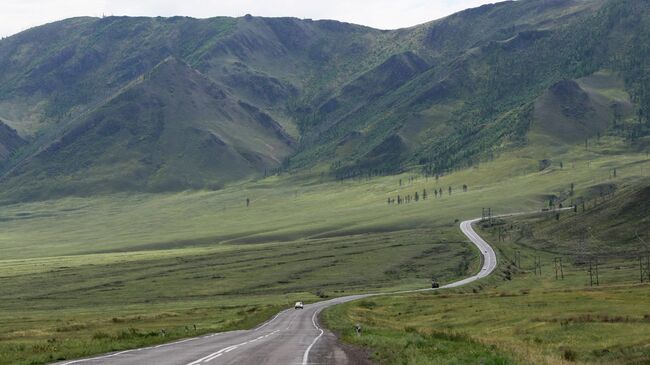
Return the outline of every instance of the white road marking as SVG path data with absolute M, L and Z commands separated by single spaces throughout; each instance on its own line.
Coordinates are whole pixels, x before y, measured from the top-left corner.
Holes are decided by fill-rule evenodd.
M 74 364 L 82 362 L 91 360 L 95 360 L 104 359 L 120 355 L 126 353 L 132 352 L 135 350 L 125 350 L 127 351 L 123 351 L 116 353 L 112 354 L 94 358 L 92 359 L 85 359 L 68 362 L 61 364 L 62 365 L 67 365 Z
M 285 309 L 274 316 L 272 319 L 257 327 L 254 331 L 258 331 L 263 328 L 265 327 L 274 321 L 282 314 L 288 311 L 288 309 Z
M 220 350 L 214 354 L 211 355 L 206 358 L 201 362 L 205 362 L 205 363 L 209 362 L 214 359 L 223 355 L 223 354 L 238 348 L 238 345 L 233 345 L 235 346 L 230 346 L 221 350 Z
M 196 337 L 163 344 L 136 349 L 127 350 L 103 356 L 86 359 L 81 359 L 63 363 L 58 365 L 68 365 L 82 363 L 82 362 L 99 360 L 117 356 L 132 352 L 136 352 L 164 347 L 172 346 L 178 344 L 196 340 L 220 335 L 223 333 L 216 333 L 211 335 L 200 337 Z
M 237 344 L 226 347 L 204 357 L 194 361 L 186 365 L 196 365 L 202 363 L 207 363 L 229 352 L 237 349 L 240 347 L 268 337 L 274 335 L 281 330 L 276 330 L 265 335 L 257 337 L 257 338 Z
M 309 354 L 311 349 L 322 336 L 324 332 L 316 323 L 315 319 L 317 314 L 319 313 L 319 310 L 316 310 L 313 315 L 312 318 L 312 323 L 315 328 L 320 331 L 319 335 L 315 338 L 303 354 L 302 365 L 307 365 L 308 361 Z

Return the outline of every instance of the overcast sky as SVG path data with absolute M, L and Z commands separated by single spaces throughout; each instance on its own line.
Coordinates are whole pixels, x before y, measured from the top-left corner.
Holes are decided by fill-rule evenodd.
M 317 19 L 333 19 L 385 29 L 392 29 L 411 26 L 439 18 L 467 8 L 498 1 L 496 0 L 321 0 L 256 0 L 0 0 L 0 36 L 8 36 L 37 25 L 76 16 L 128 15 L 133 16 L 168 16 L 179 15 L 203 18 L 218 16 L 241 16 L 248 13 L 260 16 L 288 16 Z

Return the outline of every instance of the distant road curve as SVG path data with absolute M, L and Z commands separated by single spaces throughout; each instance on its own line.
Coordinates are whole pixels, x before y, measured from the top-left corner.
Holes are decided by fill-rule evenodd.
M 122 351 L 92 358 L 57 363 L 57 365 L 97 365 L 102 364 L 121 365 L 142 364 L 175 365 L 230 364 L 246 365 L 341 364 L 345 365 L 358 363 L 353 359 L 349 359 L 345 351 L 338 347 L 335 336 L 318 325 L 318 314 L 325 308 L 354 300 L 376 296 L 429 291 L 437 289 L 426 288 L 418 290 L 346 296 L 312 304 L 306 305 L 303 310 L 288 309 L 278 313 L 275 317 L 254 329 L 218 333 L 145 348 Z M 497 268 L 497 259 L 493 248 L 473 230 L 472 225 L 481 219 L 474 219 L 461 222 L 460 229 L 479 250 L 482 257 L 482 267 L 478 273 L 470 277 L 443 286 L 440 288 L 454 288 L 476 281 L 489 275 Z

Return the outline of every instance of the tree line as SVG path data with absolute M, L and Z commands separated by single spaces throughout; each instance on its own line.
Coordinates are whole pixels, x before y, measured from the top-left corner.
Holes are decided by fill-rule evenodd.
M 433 195 L 425 189 L 421 191 L 416 191 L 412 194 L 399 194 L 394 197 L 387 197 L 387 205 L 399 205 L 412 203 L 426 200 L 432 196 L 435 199 L 442 198 L 446 192 L 441 187 L 437 187 L 432 190 Z M 453 194 L 454 190 L 452 186 L 448 186 L 446 193 L 450 196 Z M 461 188 L 463 192 L 467 192 L 469 187 L 465 184 Z M 400 178 L 400 187 L 402 182 Z

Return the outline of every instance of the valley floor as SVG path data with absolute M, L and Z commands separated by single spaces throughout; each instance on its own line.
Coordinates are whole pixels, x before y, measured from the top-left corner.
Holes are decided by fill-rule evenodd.
M 457 229 L 458 220 L 480 216 L 481 208 L 490 207 L 494 213 L 537 210 L 547 205 L 548 197 L 564 197 L 573 182 L 576 196 L 590 196 L 594 186 L 605 183 L 616 185 L 621 193 L 647 185 L 650 161 L 645 153 L 630 152 L 621 140 L 604 138 L 589 151 L 579 147 L 560 150 L 529 147 L 436 179 L 407 174 L 359 181 L 321 181 L 319 175 L 274 177 L 227 187 L 219 191 L 153 195 L 115 195 L 4 205 L 0 214 L 0 364 L 37 364 L 164 342 L 208 332 L 251 327 L 298 300 L 309 302 L 353 293 L 426 287 L 433 275 L 444 283 L 472 272 L 479 266 L 478 255 Z M 550 276 L 547 250 L 539 250 L 545 257 L 544 277 L 534 278 L 529 269 L 510 272 L 512 280 L 490 279 L 472 288 L 438 295 L 419 295 L 363 301 L 334 309 L 327 318 L 332 327 L 347 330 L 351 321 L 363 321 L 364 335 L 354 342 L 374 347 L 380 361 L 390 362 L 391 338 L 408 331 L 412 355 L 404 356 L 404 363 L 418 363 L 420 348 L 427 352 L 431 343 L 441 343 L 448 355 L 437 359 L 442 363 L 460 363 L 469 358 L 484 358 L 495 363 L 526 360 L 517 350 L 522 343 L 536 344 L 532 355 L 547 358 L 576 356 L 578 360 L 597 359 L 596 350 L 609 350 L 602 358 L 634 359 L 620 355 L 621 351 L 648 356 L 632 340 L 634 331 L 647 329 L 642 313 L 631 307 L 646 300 L 642 286 L 616 286 L 612 292 L 584 287 L 583 269 L 567 270 L 567 280 L 558 284 Z M 612 325 L 612 333 L 627 337 L 618 348 L 595 341 L 594 348 L 571 342 L 561 347 L 561 331 Z M 587 322 L 577 301 L 593 304 L 601 295 L 612 303 L 627 302 L 611 312 L 593 313 Z M 427 199 L 400 205 L 387 204 L 388 199 L 428 191 Z M 360 343 L 377 331 L 386 331 L 385 348 L 377 342 Z M 575 319 L 560 310 L 569 304 L 576 305 Z M 529 309 L 549 298 L 554 300 L 540 312 Z M 530 315 L 525 310 L 537 312 L 538 322 L 516 321 Z M 629 316 L 629 321 L 603 322 L 602 314 L 614 318 Z M 551 166 L 539 171 L 539 160 L 554 158 Z M 621 285 L 631 284 L 631 271 L 621 275 Z M 499 316 L 508 315 L 508 308 L 518 309 L 509 322 Z M 529 266 L 531 256 L 522 248 L 522 257 Z M 434 189 L 443 189 L 443 197 L 431 196 Z M 380 323 L 373 315 L 387 314 Z M 610 176 L 614 166 L 618 176 Z

